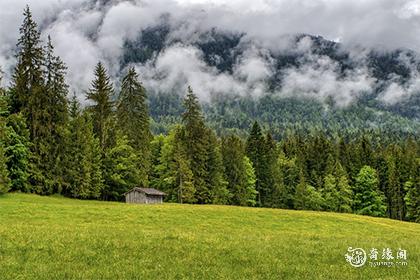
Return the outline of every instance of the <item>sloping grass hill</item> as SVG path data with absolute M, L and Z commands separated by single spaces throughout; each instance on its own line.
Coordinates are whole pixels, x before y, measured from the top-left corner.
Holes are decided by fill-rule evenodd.
M 93 201 L 81 201 L 58 197 L 45 197 L 23 194 L 8 194 L 0 197 L 0 279 L 420 279 L 420 224 L 402 222 L 386 219 L 343 214 L 220 206 L 180 205 L 174 204 L 152 205 L 138 205 Z M 383 247 L 393 249 L 394 258 L 399 247 L 407 251 L 407 266 L 384 266 L 372 267 L 367 264 L 358 268 L 351 266 L 345 259 L 348 247 L 361 247 L 367 251 L 371 248 L 378 248 L 380 260 Z

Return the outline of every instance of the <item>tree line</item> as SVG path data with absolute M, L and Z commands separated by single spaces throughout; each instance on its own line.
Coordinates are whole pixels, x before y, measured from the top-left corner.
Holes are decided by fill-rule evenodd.
M 338 136 L 331 137 L 320 131 L 306 135 L 290 134 L 278 141 L 256 121 L 245 138 L 231 133 L 219 136 L 208 125 L 197 97 L 190 86 L 183 100 L 183 111 L 180 122 L 172 127 L 167 135 L 151 133 L 147 95 L 134 68 L 129 68 L 122 80 L 120 90 L 116 90 L 103 64 L 99 62 L 94 70 L 94 79 L 85 94 L 88 104 L 82 108 L 75 95 L 69 98 L 69 87 L 66 83 L 66 66 L 56 54 L 50 37 L 44 46 L 36 23 L 28 6 L 24 12 L 24 18 L 17 46 L 17 60 L 10 87 L 0 91 L 0 193 L 15 191 L 34 193 L 43 195 L 58 194 L 81 199 L 122 200 L 124 192 L 136 186 L 153 187 L 166 192 L 165 200 L 170 202 L 208 204 L 222 204 L 353 213 L 420 222 L 420 142 L 417 138 L 406 137 L 398 141 L 388 141 L 368 133 L 352 139 Z

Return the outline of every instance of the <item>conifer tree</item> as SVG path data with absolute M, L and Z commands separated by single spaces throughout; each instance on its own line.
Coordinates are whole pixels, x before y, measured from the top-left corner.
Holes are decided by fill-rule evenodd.
M 410 180 L 405 183 L 406 194 L 404 198 L 407 208 L 406 218 L 411 221 L 414 221 L 420 223 L 420 158 L 417 158 L 415 165 L 415 169 Z
M 103 151 L 104 152 L 107 147 L 107 139 L 111 122 L 111 117 L 113 113 L 113 103 L 111 99 L 114 91 L 112 84 L 105 68 L 101 62 L 99 62 L 96 67 L 94 72 L 95 78 L 92 83 L 90 89 L 87 93 L 87 99 L 94 103 L 89 107 L 93 115 L 94 129 L 94 134 L 99 138 L 100 146 Z
M 264 151 L 266 147 L 265 144 L 265 140 L 258 122 L 255 121 L 253 125 L 249 136 L 247 140 L 246 147 L 246 153 L 247 157 L 251 160 L 253 167 L 255 171 L 256 179 L 256 191 L 258 192 L 257 199 L 257 205 L 262 206 L 265 201 L 267 190 L 264 184 L 264 172 L 267 170 L 264 170 L 265 164 Z
M 6 127 L 5 116 L 8 110 L 7 107 L 7 102 L 2 88 L 1 87 L 2 74 L 0 68 L 0 194 L 8 192 L 10 188 L 10 181 L 9 174 L 7 166 L 6 147 L 6 142 L 7 134 Z
M 161 154 L 165 139 L 165 136 L 161 134 L 154 136 L 153 139 L 150 144 L 151 154 L 151 158 L 150 160 L 151 166 L 148 177 L 150 186 L 153 188 L 159 189 L 159 179 L 160 181 L 159 174 L 157 168 Z
M 178 126 L 174 128 L 164 140 L 164 143 L 161 149 L 159 163 L 156 167 L 156 174 L 158 175 L 158 179 L 154 181 L 154 185 L 165 192 L 168 195 L 164 198 L 169 202 L 189 203 L 193 203 L 197 201 L 195 194 L 196 192 L 193 182 L 193 176 L 187 154 L 187 150 L 183 142 L 185 132 L 184 128 Z
M 22 114 L 13 114 L 7 117 L 7 124 L 6 131 L 7 135 L 6 142 L 6 147 L 5 151 L 7 159 L 7 165 L 9 172 L 9 176 L 11 180 L 11 191 L 31 192 L 32 188 L 28 181 L 29 176 L 31 172 L 31 168 L 30 159 L 32 158 L 32 154 L 30 150 L 31 144 L 29 137 L 29 131 L 27 128 L 25 120 Z
M 226 180 L 225 175 L 222 156 L 217 138 L 213 131 L 208 130 L 208 134 L 207 139 L 208 139 L 207 148 L 208 149 L 207 156 L 208 159 L 206 163 L 206 182 L 210 191 L 210 199 L 211 203 L 216 204 L 226 204 L 229 200 L 231 195 L 227 187 L 228 183 Z
M 322 191 L 323 196 L 325 205 L 324 206 L 325 210 L 337 212 L 351 212 L 352 202 L 352 191 L 348 183 L 347 177 L 340 163 L 336 162 L 328 173 L 325 177 L 324 185 Z
M 49 36 L 45 52 L 44 64 L 45 68 L 44 75 L 44 89 L 42 94 L 38 96 L 36 101 L 30 104 L 37 104 L 38 108 L 34 117 L 36 127 L 32 127 L 33 157 L 32 159 L 38 172 L 36 176 L 31 176 L 31 183 L 40 186 L 41 192 L 45 194 L 57 193 L 61 193 L 64 183 L 62 179 L 64 170 L 63 160 L 65 147 L 64 142 L 65 127 L 68 120 L 68 104 L 67 100 L 68 86 L 65 81 L 66 67 L 60 58 L 54 54 L 54 48 Z
M 376 171 L 372 167 L 368 166 L 363 166 L 355 180 L 355 186 L 354 191 L 355 195 L 354 202 L 354 209 L 357 214 L 376 216 L 384 216 L 386 212 L 386 207 L 384 203 L 384 199 L 383 195 L 379 189 L 378 184 L 379 183 Z
M 126 136 L 117 136 L 116 145 L 106 151 L 104 161 L 104 176 L 105 186 L 103 192 L 103 198 L 106 200 L 115 200 L 119 201 L 123 199 L 123 194 L 134 187 L 138 186 L 138 183 L 141 179 L 140 171 L 137 164 L 139 160 L 134 148 L 129 145 L 129 142 Z
M 334 174 L 336 179 L 339 194 L 338 207 L 337 212 L 341 212 L 348 213 L 352 212 L 353 200 L 353 192 L 349 183 L 349 180 L 347 175 L 344 169 L 341 164 L 337 161 Z
M 300 175 L 300 182 L 296 187 L 294 199 L 294 208 L 298 210 L 321 210 L 322 206 L 325 203 L 320 193 L 312 186 L 307 183 L 302 170 L 301 170 Z
M 130 145 L 133 147 L 138 155 L 138 168 L 140 173 L 141 185 L 148 186 L 148 176 L 150 165 L 150 144 L 152 137 L 150 130 L 148 106 L 146 102 L 147 96 L 144 88 L 139 81 L 139 77 L 134 68 L 130 68 L 127 73 L 122 82 L 121 91 L 118 101 L 117 110 L 118 128 L 126 135 Z
M 196 190 L 197 203 L 211 203 L 211 190 L 205 180 L 208 175 L 207 165 L 208 157 L 208 139 L 207 141 L 208 132 L 197 97 L 192 91 L 191 87 L 188 87 L 188 91 L 184 101 L 184 106 L 185 110 L 182 116 L 182 121 L 185 128 L 185 133 L 183 136 L 183 141 L 186 148 L 186 153 L 189 161 L 193 175 L 193 184 Z
M 226 177 L 228 184 L 228 189 L 231 194 L 230 203 L 234 205 L 249 206 L 254 206 L 256 202 L 256 198 L 255 181 L 256 181 L 255 174 L 252 164 L 248 157 L 245 157 L 244 146 L 240 138 L 234 135 L 231 135 L 222 139 L 222 149 L 223 161 Z
M 35 110 L 40 110 L 40 108 L 34 108 L 34 103 L 43 90 L 43 69 L 44 51 L 41 44 L 40 33 L 36 23 L 33 19 L 29 6 L 26 6 L 23 14 L 24 20 L 20 28 L 20 37 L 17 44 L 17 64 L 14 70 L 11 91 L 11 113 L 23 112 L 28 121 L 31 133 L 33 133 L 35 118 Z
M 243 161 L 245 172 L 245 183 L 243 187 L 241 188 L 242 192 L 241 191 L 239 198 L 238 196 L 239 205 L 248 206 L 255 206 L 256 204 L 256 198 L 258 193 L 257 192 L 255 188 L 256 178 L 254 169 L 250 160 L 247 156 L 243 156 Z
M 280 173 L 279 178 L 277 183 L 278 185 L 275 191 L 277 199 L 277 207 L 284 208 L 293 209 L 293 199 L 296 187 L 299 183 L 299 177 L 300 171 L 298 166 L 296 157 L 289 158 L 282 152 L 278 156 L 277 165 Z
M 94 137 L 92 119 L 88 112 L 81 113 L 76 97 L 74 96 L 70 105 L 71 110 L 68 141 L 66 147 L 66 151 L 67 157 L 64 163 L 66 167 L 65 180 L 68 184 L 66 190 L 66 194 L 76 198 L 80 198 L 84 199 L 91 198 L 99 198 L 103 189 L 103 180 L 102 169 L 101 152 L 98 139 Z

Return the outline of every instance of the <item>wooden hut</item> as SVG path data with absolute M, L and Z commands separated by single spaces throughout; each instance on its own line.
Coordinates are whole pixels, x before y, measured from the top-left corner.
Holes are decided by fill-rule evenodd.
M 131 190 L 125 193 L 125 199 L 126 203 L 148 204 L 158 204 L 163 203 L 163 196 L 166 195 L 165 193 L 160 191 L 153 188 L 142 188 L 136 187 Z

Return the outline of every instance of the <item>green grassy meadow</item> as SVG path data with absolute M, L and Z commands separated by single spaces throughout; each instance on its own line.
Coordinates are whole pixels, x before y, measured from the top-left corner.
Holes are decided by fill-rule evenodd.
M 386 219 L 333 213 L 235 207 L 167 204 L 159 205 L 130 205 L 119 203 L 74 200 L 60 197 L 45 197 L 23 194 L 8 194 L 0 197 L 0 279 L 420 279 L 420 224 L 402 222 Z M 344 254 L 351 247 L 406 249 L 408 254 L 408 266 L 354 268 L 345 261 Z

